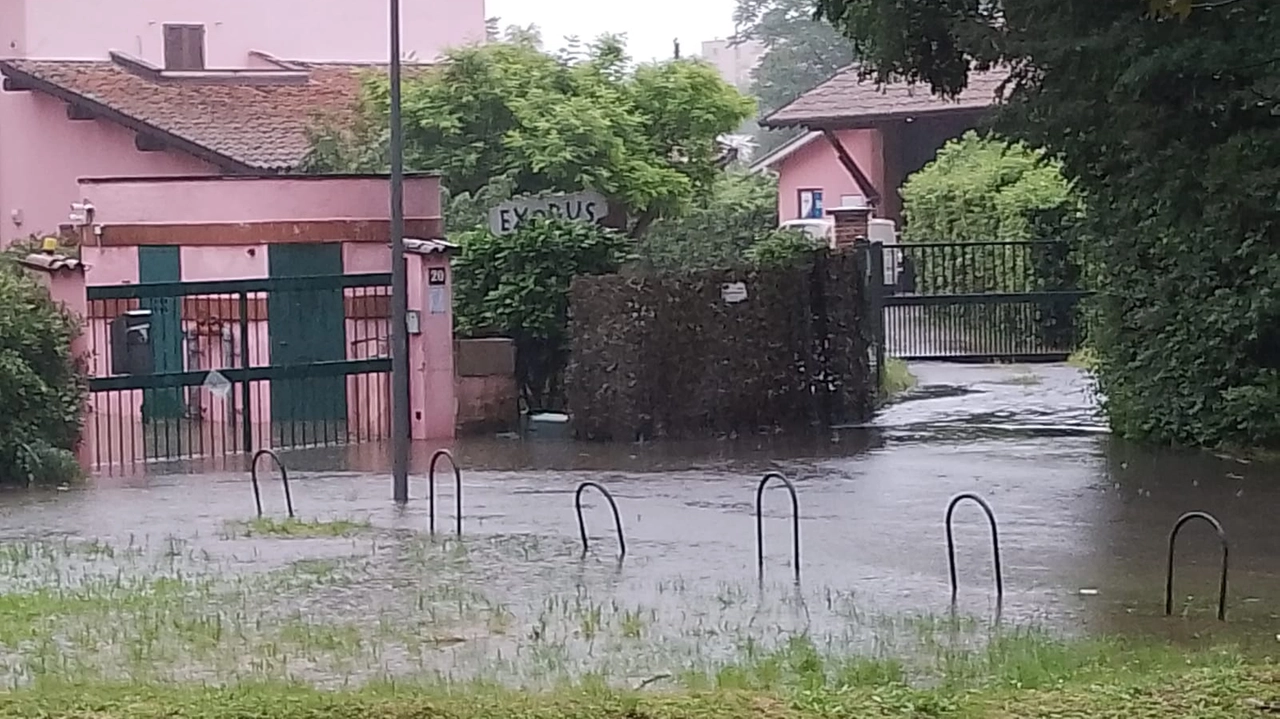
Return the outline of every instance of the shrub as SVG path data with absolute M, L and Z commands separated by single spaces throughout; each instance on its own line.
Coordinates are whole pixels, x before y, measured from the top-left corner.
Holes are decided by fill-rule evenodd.
M 71 453 L 80 437 L 83 408 L 87 393 L 87 381 L 81 365 L 72 353 L 71 343 L 78 330 L 78 322 L 55 304 L 44 288 L 26 274 L 10 258 L 0 258 L 0 427 L 0 481 L 23 483 L 29 481 L 57 483 L 74 479 L 79 472 Z
M 902 190 L 905 219 L 904 238 L 911 243 L 1014 243 L 1041 240 L 1064 240 L 1054 244 L 920 248 L 907 251 L 918 291 L 931 294 L 1010 293 L 1075 289 L 1079 280 L 1078 259 L 1068 251 L 1081 214 L 1081 202 L 1058 165 L 1036 150 L 996 138 L 985 138 L 972 131 L 942 147 L 934 161 L 908 179 Z M 1071 306 L 1036 307 L 1029 315 L 1025 306 L 1010 305 L 992 309 L 962 308 L 948 316 L 977 324 L 998 322 L 1007 333 L 1039 333 L 1048 346 L 1070 346 L 1075 324 Z
M 685 271 L 736 267 L 749 263 L 747 252 L 757 243 L 778 232 L 777 191 L 776 179 L 763 175 L 728 171 L 718 178 L 707 195 L 697 200 L 680 215 L 657 220 L 646 232 L 637 249 L 639 259 L 652 269 Z
M 560 380 L 567 361 L 569 286 L 575 276 L 615 273 L 628 256 L 629 240 L 617 232 L 580 222 L 550 219 L 534 221 L 513 233 L 501 236 L 478 230 L 462 234 L 458 239 L 460 249 L 454 261 L 454 302 L 457 331 L 462 337 L 498 334 L 512 338 L 516 348 L 517 377 L 523 396 L 533 410 L 562 407 Z

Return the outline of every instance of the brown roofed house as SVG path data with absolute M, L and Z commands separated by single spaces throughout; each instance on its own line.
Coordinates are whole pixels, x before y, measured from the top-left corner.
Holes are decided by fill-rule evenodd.
M 857 68 L 851 66 L 761 121 L 765 128 L 803 130 L 800 135 L 754 163 L 754 170 L 776 172 L 779 177 L 779 215 L 781 220 L 822 219 L 831 208 L 858 205 L 865 200 L 875 207 L 875 215 L 900 222 L 902 206 L 898 190 L 908 176 L 930 162 L 944 143 L 975 127 L 985 113 L 998 102 L 1000 89 L 1007 75 L 1002 71 L 972 72 L 968 87 L 956 99 L 944 99 L 932 94 L 928 87 L 903 83 L 881 85 L 861 77 Z

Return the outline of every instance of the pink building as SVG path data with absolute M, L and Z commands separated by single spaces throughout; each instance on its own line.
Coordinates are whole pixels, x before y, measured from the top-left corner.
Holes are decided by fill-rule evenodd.
M 89 176 L 140 176 L 278 173 L 296 168 L 309 148 L 308 131 L 316 116 L 348 110 L 357 93 L 361 77 L 387 58 L 389 46 L 387 3 L 351 0 L 0 0 L 0 73 L 5 77 L 0 99 L 0 245 L 31 234 L 57 232 L 78 197 L 77 178 Z M 407 60 L 429 62 L 449 47 L 485 39 L 485 0 L 404 0 L 403 39 Z
M 898 190 L 909 175 L 926 165 L 945 142 L 976 126 L 988 109 L 996 103 L 998 90 L 1005 76 L 1000 72 L 972 73 L 969 86 L 955 101 L 933 97 L 928 88 L 898 83 L 881 86 L 859 79 L 857 68 L 849 68 L 761 121 L 762 127 L 805 131 L 800 136 L 754 163 L 754 170 L 776 172 L 779 177 L 779 215 L 781 220 L 821 218 L 832 208 L 854 204 L 859 197 L 869 200 L 877 216 L 901 222 L 902 202 Z
M 92 381 L 82 449 L 86 465 L 101 471 L 125 470 L 150 461 L 173 459 L 218 459 L 264 447 L 293 448 L 378 442 L 390 436 L 389 344 L 390 322 L 389 184 L 385 176 L 272 176 L 82 179 L 79 192 L 93 208 L 81 232 L 84 277 L 61 295 L 86 321 L 78 350 L 86 355 Z M 409 241 L 409 306 L 415 317 L 410 338 L 411 429 L 414 440 L 453 438 L 456 410 L 448 243 L 438 239 L 441 227 L 439 182 L 435 176 L 411 175 L 405 182 L 406 228 L 421 240 Z M 153 369 L 137 372 L 120 352 L 119 322 L 136 312 L 146 312 L 146 354 Z M 209 378 L 214 371 L 249 378 L 221 391 Z M 163 387 L 145 383 L 159 376 L 172 381 Z

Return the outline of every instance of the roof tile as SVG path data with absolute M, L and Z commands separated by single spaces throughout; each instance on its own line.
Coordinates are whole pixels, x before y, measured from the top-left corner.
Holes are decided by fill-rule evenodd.
M 70 94 L 91 100 L 154 128 L 256 170 L 275 171 L 297 169 L 310 149 L 309 131 L 318 116 L 351 111 L 359 95 L 363 75 L 379 68 L 371 65 L 293 63 L 310 73 L 306 83 L 254 84 L 147 78 L 111 61 L 10 60 L 0 64 L 8 75 L 11 68 Z
M 997 104 L 1000 86 L 1008 76 L 1006 72 L 998 70 L 970 73 L 968 87 L 953 101 L 933 95 L 928 87 L 899 82 L 882 85 L 861 78 L 857 67 L 849 67 L 763 120 L 762 125 L 774 128 L 819 125 L 837 125 L 853 127 L 876 120 L 950 110 L 978 110 Z

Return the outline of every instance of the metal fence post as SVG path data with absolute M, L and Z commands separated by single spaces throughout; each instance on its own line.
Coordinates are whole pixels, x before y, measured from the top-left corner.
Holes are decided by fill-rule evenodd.
M 248 293 L 242 290 L 238 296 L 239 325 L 240 335 L 241 367 L 247 370 L 251 365 L 249 338 L 250 327 Z M 247 455 L 253 448 L 253 432 L 251 402 L 251 383 L 246 376 L 241 383 L 242 423 L 242 452 Z
M 874 375 L 876 383 L 875 392 L 878 397 L 884 385 L 885 357 L 884 294 L 884 257 L 882 244 L 871 242 L 865 238 L 859 238 L 855 243 L 855 248 L 865 256 L 867 272 L 865 274 L 868 318 L 870 322 L 874 356 Z

